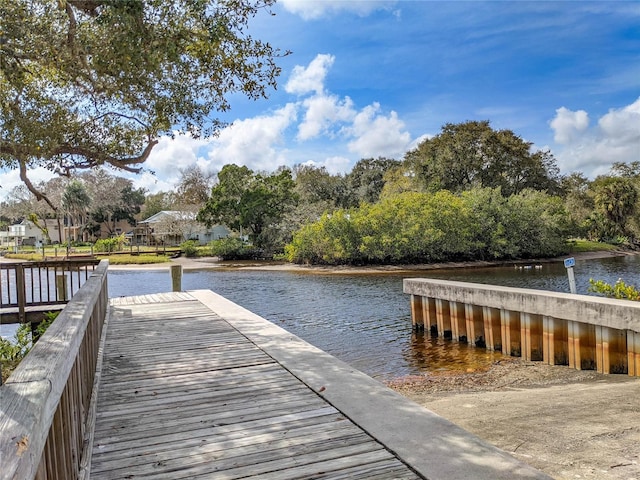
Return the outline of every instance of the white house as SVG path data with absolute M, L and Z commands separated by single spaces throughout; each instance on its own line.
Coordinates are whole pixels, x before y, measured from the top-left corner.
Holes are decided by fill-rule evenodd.
M 29 220 L 24 219 L 21 223 L 9 226 L 8 231 L 0 232 L 0 246 L 5 247 L 12 247 L 24 245 L 31 245 L 31 246 L 47 244 L 48 241 L 42 230 Z M 60 243 L 65 241 L 65 234 L 64 229 L 60 230 L 57 220 L 53 219 L 42 219 L 38 221 L 47 229 L 50 241 L 53 243 Z
M 139 222 L 133 233 L 132 244 L 137 245 L 143 244 L 150 245 L 178 245 L 187 240 L 195 240 L 201 245 L 205 245 L 213 240 L 227 237 L 230 233 L 228 229 L 220 224 L 208 229 L 197 221 L 195 212 L 181 211 L 161 211 L 150 217 Z

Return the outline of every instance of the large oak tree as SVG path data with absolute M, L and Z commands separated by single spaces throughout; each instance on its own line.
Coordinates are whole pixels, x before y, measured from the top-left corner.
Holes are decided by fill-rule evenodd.
M 265 97 L 281 70 L 274 61 L 281 53 L 268 44 L 253 38 L 247 33 L 248 23 L 261 9 L 268 9 L 276 0 L 0 0 L 0 168 L 19 168 L 21 178 L 38 199 L 47 198 L 29 181 L 28 170 L 40 165 L 60 174 L 107 164 L 127 171 L 138 172 L 161 136 L 182 132 L 206 136 L 213 134 L 222 125 L 215 115 L 230 108 L 227 94 L 239 92 L 251 98 Z
M 470 121 L 458 124 L 444 124 L 441 133 L 420 143 L 417 148 L 407 153 L 405 157 L 405 169 L 413 174 L 418 186 L 429 191 L 437 191 L 443 189 L 459 192 L 475 187 L 500 187 L 504 196 L 516 194 L 526 189 L 542 190 L 552 194 L 559 192 L 560 184 L 559 170 L 552 154 L 546 150 L 533 150 L 533 144 L 525 141 L 509 130 L 493 130 L 488 121 Z

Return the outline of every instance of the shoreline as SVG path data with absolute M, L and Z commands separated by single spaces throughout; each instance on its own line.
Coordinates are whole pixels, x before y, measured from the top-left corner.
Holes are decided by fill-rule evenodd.
M 435 270 L 444 270 L 460 268 L 479 268 L 501 266 L 542 264 L 560 262 L 571 256 L 578 260 L 583 260 L 607 258 L 640 255 L 639 251 L 623 250 L 607 250 L 609 251 L 581 252 L 551 258 L 505 261 L 483 261 L 445 262 L 428 264 L 398 265 L 348 266 L 336 266 L 304 265 L 281 262 L 265 261 L 221 261 L 214 257 L 198 257 L 194 258 L 180 257 L 172 259 L 168 262 L 153 264 L 140 264 L 109 265 L 109 270 L 168 270 L 173 265 L 182 265 L 184 270 L 219 269 L 253 270 L 268 271 L 286 271 L 319 274 L 389 274 L 408 273 Z

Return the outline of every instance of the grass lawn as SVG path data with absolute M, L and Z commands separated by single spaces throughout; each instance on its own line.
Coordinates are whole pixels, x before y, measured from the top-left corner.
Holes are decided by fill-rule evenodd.
M 592 241 L 581 239 L 574 239 L 569 242 L 570 249 L 570 253 L 579 253 L 588 252 L 605 251 L 616 250 L 619 246 L 601 242 Z

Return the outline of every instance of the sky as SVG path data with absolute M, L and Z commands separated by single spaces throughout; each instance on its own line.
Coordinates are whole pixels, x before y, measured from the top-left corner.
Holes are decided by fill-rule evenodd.
M 613 162 L 640 161 L 640 1 L 466 1 L 279 0 L 269 14 L 265 11 L 250 22 L 249 34 L 291 54 L 279 60 L 282 71 L 276 90 L 269 90 L 269 98 L 255 101 L 231 94 L 231 110 L 218 118 L 230 123 L 215 139 L 195 140 L 189 137 L 162 138 L 145 164 L 145 172 L 136 176 L 123 174 L 150 193 L 173 190 L 182 170 L 195 164 L 214 175 L 226 164 L 245 165 L 254 170 L 271 172 L 284 165 L 312 164 L 334 173 L 347 173 L 359 159 L 383 157 L 401 159 L 422 140 L 437 135 L 444 124 L 488 119 L 494 129 L 508 129 L 538 149 L 550 149 L 563 175 L 578 171 L 589 178 L 608 172 Z M 0 171 L 0 199 L 19 182 L 18 171 Z M 29 175 L 36 181 L 48 178 L 48 172 L 36 170 Z

